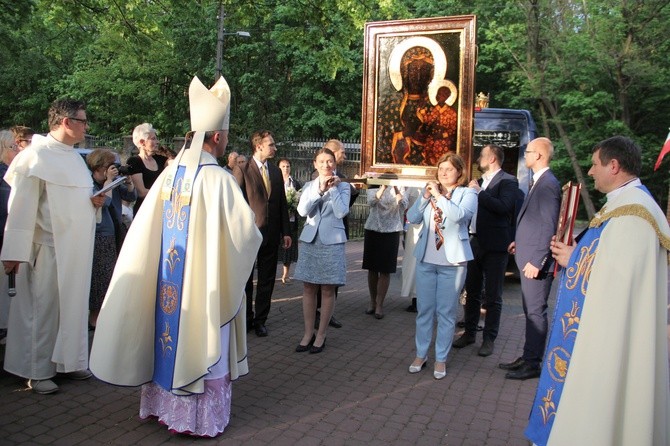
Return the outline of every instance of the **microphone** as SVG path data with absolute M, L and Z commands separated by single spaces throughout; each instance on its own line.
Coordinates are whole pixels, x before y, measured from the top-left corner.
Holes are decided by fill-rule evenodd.
M 8 295 L 11 297 L 15 296 L 18 293 L 16 293 L 15 274 L 16 273 L 12 272 L 8 275 Z

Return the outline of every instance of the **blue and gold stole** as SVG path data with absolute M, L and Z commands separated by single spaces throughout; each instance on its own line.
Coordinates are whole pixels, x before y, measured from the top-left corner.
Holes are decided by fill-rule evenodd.
M 163 219 L 161 257 L 158 274 L 158 281 L 155 314 L 154 370 L 153 381 L 168 391 L 173 390 L 173 379 L 178 341 L 186 250 L 190 215 L 190 198 L 192 190 L 192 182 L 185 178 L 186 166 L 179 166 L 174 179 L 168 176 L 165 183 L 168 187 L 164 188 L 163 201 Z M 199 166 L 195 174 L 199 171 Z
M 529 422 L 525 435 L 534 443 L 541 446 L 546 445 L 551 431 L 570 364 L 571 357 L 580 324 L 580 319 L 592 266 L 596 255 L 601 234 L 607 224 L 606 220 L 600 227 L 593 227 L 586 231 L 573 252 L 567 266 L 562 273 L 552 327 L 536 395 L 531 410 Z

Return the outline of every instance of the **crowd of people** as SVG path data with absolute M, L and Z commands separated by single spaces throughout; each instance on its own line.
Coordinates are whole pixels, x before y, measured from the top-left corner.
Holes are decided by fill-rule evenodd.
M 301 281 L 304 330 L 296 336 L 295 352 L 317 354 L 325 351 L 328 328 L 343 326 L 334 316 L 338 288 L 347 285 L 345 245 L 349 237 L 347 215 L 359 191 L 337 169 L 347 155 L 341 141 L 331 140 L 314 154 L 312 179 L 302 184 L 292 176 L 290 159 L 275 159 L 277 149 L 272 131 L 259 130 L 250 137 L 250 157 L 231 152 L 223 169 L 216 161 L 224 156 L 228 138 L 231 93 L 223 77 L 209 90 L 195 77 L 189 89 L 191 129 L 180 153 L 161 152 L 154 127 L 146 122 L 135 127 L 132 140 L 140 151 L 123 166 L 114 151 L 96 148 L 83 159 L 72 147 L 83 140 L 89 123 L 84 102 L 66 98 L 51 103 L 47 137 L 18 126 L 0 133 L 0 222 L 4 226 L 0 247 L 6 282 L 11 281 L 21 298 L 0 297 L 0 329 L 6 330 L 5 370 L 26 379 L 29 388 L 42 395 L 60 390 L 52 377 L 80 380 L 95 376 L 111 385 L 141 386 L 140 417 L 156 417 L 173 432 L 209 437 L 222 433 L 230 419 L 232 381 L 247 373 L 247 332 L 266 338 L 278 263 L 282 264 L 281 282 Z M 666 313 L 670 229 L 664 215 L 640 181 L 641 149 L 627 137 L 614 137 L 595 144 L 590 172 L 597 189 L 607 195 L 607 204 L 571 244 L 553 238 L 559 217 L 562 190 L 549 165 L 555 151 L 549 138 L 536 138 L 525 148 L 525 166 L 533 172 L 530 190 L 524 196 L 515 177 L 503 171 L 503 149 L 494 145 L 484 146 L 477 161 L 483 177 L 470 181 L 463 157 L 449 150 L 435 161 L 435 176 L 421 187 L 390 183 L 368 188 L 362 269 L 368 270 L 369 303 L 361 310 L 381 321 L 391 276 L 396 270 L 400 243 L 404 241 L 402 295 L 413 299 L 408 311 L 415 311 L 415 353 L 407 372 L 420 374 L 433 356 L 433 378 L 445 378 L 449 351 L 475 344 L 481 312 L 485 312 L 479 356 L 492 355 L 502 313 L 502 288 L 508 256 L 513 253 L 521 275 L 522 302 L 526 319 L 524 351 L 516 360 L 498 364 L 510 380 L 540 379 L 526 434 L 536 444 L 579 444 L 596 437 L 609 444 L 666 444 L 670 440 Z M 562 268 L 553 323 L 547 315 L 555 261 Z M 463 334 L 455 339 L 460 296 L 465 295 Z M 123 212 L 133 204 L 132 225 Z M 89 329 L 95 332 L 89 358 Z

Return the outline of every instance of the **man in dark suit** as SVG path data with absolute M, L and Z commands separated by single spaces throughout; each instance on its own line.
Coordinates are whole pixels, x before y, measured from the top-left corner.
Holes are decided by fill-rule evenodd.
M 551 141 L 546 138 L 538 138 L 530 142 L 525 152 L 526 166 L 533 170 L 533 184 L 519 212 L 517 219 L 515 240 L 509 246 L 510 253 L 515 254 L 515 259 L 521 275 L 522 301 L 526 319 L 525 342 L 522 356 L 511 363 L 498 364 L 501 369 L 508 370 L 505 378 L 522 380 L 540 376 L 540 365 L 544 355 L 548 327 L 547 302 L 553 279 L 553 261 L 550 251 L 550 242 L 557 228 L 561 199 L 561 186 L 548 167 L 554 151 Z
M 324 148 L 330 149 L 335 155 L 336 166 L 335 175 L 343 179 L 347 177 L 340 169 L 346 159 L 346 150 L 343 143 L 339 140 L 335 139 L 330 139 L 324 144 Z M 360 191 L 350 184 L 350 197 L 349 208 L 351 209 L 358 196 Z M 315 328 L 318 328 L 319 318 L 318 316 L 321 305 L 321 288 L 319 287 L 317 294 L 317 312 Z M 332 314 L 329 325 L 335 328 L 340 328 L 344 325 Z M 346 216 L 342 219 L 344 225 L 345 233 L 348 240 L 349 238 L 349 233 L 348 216 Z M 313 174 L 313 179 L 319 176 L 316 170 Z M 336 287 L 335 292 L 335 297 L 337 297 L 339 287 Z
M 266 161 L 274 157 L 276 148 L 272 133 L 266 130 L 254 132 L 251 138 L 252 157 L 244 166 L 235 166 L 233 172 L 247 202 L 255 214 L 255 222 L 264 238 L 257 254 L 256 266 L 258 271 L 256 297 L 255 316 L 252 305 L 253 299 L 253 270 L 245 288 L 247 303 L 247 320 L 248 330 L 253 327 L 257 336 L 264 337 L 269 334 L 265 324 L 269 314 L 277 267 L 279 243 L 283 236 L 283 248 L 288 249 L 291 245 L 288 211 L 281 172 L 277 166 Z
M 507 248 L 512 240 L 515 206 L 520 193 L 517 178 L 503 171 L 501 167 L 504 159 L 504 151 L 496 145 L 483 146 L 479 159 L 479 169 L 484 173 L 479 181 L 472 180 L 468 185 L 478 193 L 478 208 L 470 226 L 470 241 L 474 256 L 468 263 L 466 280 L 465 333 L 453 343 L 453 348 L 462 348 L 476 341 L 476 332 L 482 306 L 486 309 L 486 313 L 482 344 L 478 352 L 479 356 L 488 356 L 492 354 L 500 323 L 503 285 L 508 258 Z

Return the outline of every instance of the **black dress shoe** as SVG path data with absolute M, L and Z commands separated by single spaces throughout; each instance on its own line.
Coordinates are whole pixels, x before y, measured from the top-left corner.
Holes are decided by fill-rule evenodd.
M 337 320 L 334 316 L 331 316 L 331 318 L 329 322 L 329 326 L 336 328 L 340 328 L 343 326 L 341 322 Z
M 468 345 L 475 343 L 475 335 L 463 334 L 457 339 L 452 343 L 452 347 L 457 348 L 462 348 Z
M 490 356 L 493 353 L 494 349 L 494 341 L 490 339 L 485 338 L 478 352 L 478 355 L 484 357 Z
M 256 324 L 254 330 L 255 328 L 255 334 L 259 337 L 267 337 L 268 335 L 268 331 L 264 324 Z
M 412 302 L 406 309 L 407 312 L 417 313 L 417 308 L 416 304 L 417 300 L 416 298 L 412 298 Z
M 541 372 L 540 366 L 525 362 L 521 367 L 515 370 L 512 370 L 506 373 L 505 378 L 509 379 L 520 380 L 524 380 L 533 378 L 537 378 L 540 376 Z
M 520 357 L 518 358 L 512 362 L 508 363 L 499 363 L 498 367 L 501 369 L 506 370 L 517 370 L 525 364 L 525 360 Z
M 321 353 L 325 347 L 326 341 L 325 337 L 324 340 L 321 346 L 317 346 L 313 344 L 312 345 L 309 352 L 311 353 L 309 354 L 314 354 Z
M 307 345 L 298 344 L 298 345 L 295 350 L 297 352 L 304 352 L 308 351 L 314 342 L 315 340 L 315 335 L 314 333 L 311 339 Z

